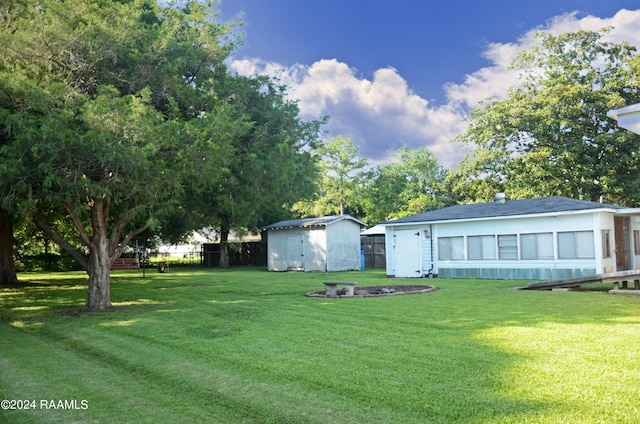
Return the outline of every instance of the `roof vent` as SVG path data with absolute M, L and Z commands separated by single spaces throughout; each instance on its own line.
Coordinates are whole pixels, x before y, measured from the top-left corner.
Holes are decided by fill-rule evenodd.
M 506 200 L 506 198 L 505 193 L 501 192 L 500 193 L 496 193 L 494 197 L 494 201 L 497 203 L 504 204 Z

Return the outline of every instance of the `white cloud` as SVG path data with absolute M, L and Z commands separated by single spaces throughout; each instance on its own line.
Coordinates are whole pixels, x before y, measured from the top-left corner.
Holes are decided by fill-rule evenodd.
M 326 129 L 330 136 L 340 135 L 351 138 L 360 148 L 360 152 L 374 162 L 387 160 L 392 152 L 404 146 L 414 149 L 426 147 L 430 148 L 444 166 L 454 166 L 461 156 L 461 148 L 447 142 L 462 130 L 462 111 L 448 105 L 435 108 L 409 88 L 405 79 L 393 68 L 377 69 L 370 80 L 360 76 L 356 70 L 335 59 L 324 59 L 307 66 L 298 65 L 287 69 L 280 76 L 290 86 L 290 94 L 299 101 L 301 116 L 306 119 L 316 119 L 326 114 L 331 117 Z M 244 59 L 230 62 L 231 69 L 241 74 L 269 73 L 282 72 L 283 68 L 277 64 L 263 62 L 259 60 Z
M 306 119 L 316 119 L 326 114 L 332 118 L 326 128 L 330 136 L 340 135 L 351 138 L 360 148 L 361 153 L 374 162 L 388 159 L 390 153 L 403 146 L 415 149 L 427 147 L 435 154 L 441 164 L 453 168 L 462 158 L 467 149 L 449 142 L 464 130 L 463 118 L 470 108 L 477 107 L 480 101 L 489 98 L 503 98 L 516 80 L 518 74 L 507 69 L 518 52 L 530 48 L 535 41 L 532 35 L 542 30 L 556 34 L 583 29 L 598 30 L 606 26 L 615 27 L 607 36 L 608 41 L 625 41 L 640 47 L 640 11 L 621 10 L 613 17 L 604 19 L 591 16 L 580 17 L 575 13 L 553 17 L 546 25 L 532 29 L 511 43 L 491 43 L 486 45 L 483 55 L 491 64 L 470 74 L 459 84 L 450 83 L 445 85 L 446 101 L 444 105 L 432 105 L 410 89 L 405 79 L 394 68 L 384 68 L 376 70 L 370 79 L 365 78 L 347 64 L 334 59 L 324 59 L 307 66 L 299 64 L 289 67 L 254 59 L 232 59 L 229 64 L 232 70 L 245 75 L 260 73 L 279 74 L 291 89 L 290 94 L 299 101 L 301 115 Z
M 640 11 L 630 11 L 622 9 L 611 18 L 600 18 L 592 16 L 579 17 L 577 13 L 571 13 L 557 16 L 549 20 L 546 25 L 534 28 L 522 35 L 515 43 L 490 43 L 482 55 L 488 59 L 491 65 L 466 76 L 465 81 L 461 84 L 445 84 L 447 100 L 452 103 L 472 108 L 477 107 L 480 101 L 491 97 L 502 98 L 507 95 L 508 90 L 517 80 L 517 73 L 508 69 L 518 52 L 530 49 L 535 43 L 534 35 L 540 31 L 547 31 L 554 35 L 581 30 L 600 30 L 606 27 L 614 27 L 604 39 L 606 41 L 617 42 L 626 41 L 635 46 L 640 46 Z

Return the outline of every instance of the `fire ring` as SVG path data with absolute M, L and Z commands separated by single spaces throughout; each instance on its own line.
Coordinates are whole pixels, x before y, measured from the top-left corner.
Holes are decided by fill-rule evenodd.
M 418 294 L 428 293 L 436 290 L 436 287 L 428 285 L 397 285 L 393 286 L 377 286 L 359 287 L 355 289 L 353 295 L 349 294 L 348 290 L 342 289 L 337 291 L 337 294 L 333 295 L 327 295 L 325 290 L 314 291 L 306 293 L 305 296 L 309 297 L 332 298 L 354 298 L 375 297 L 392 296 Z

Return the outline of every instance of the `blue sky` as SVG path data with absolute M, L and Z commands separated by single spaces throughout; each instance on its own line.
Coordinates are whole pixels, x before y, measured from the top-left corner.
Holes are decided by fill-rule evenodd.
M 328 114 L 332 117 L 326 128 L 328 137 L 339 135 L 351 138 L 371 162 L 385 162 L 399 147 L 430 148 L 444 167 L 455 167 L 467 150 L 449 141 L 464 130 L 463 117 L 484 98 L 504 96 L 514 77 L 506 68 L 516 53 L 533 45 L 532 35 L 541 29 L 554 33 L 614 26 L 610 36 L 613 41 L 625 40 L 640 47 L 640 0 L 538 0 L 534 2 L 510 0 L 462 1 L 398 0 L 391 1 L 369 0 L 223 0 L 219 7 L 222 20 L 239 20 L 245 23 L 241 30 L 246 40 L 230 61 L 231 69 L 243 74 L 280 72 L 291 88 L 291 96 L 298 100 L 303 118 L 312 119 Z

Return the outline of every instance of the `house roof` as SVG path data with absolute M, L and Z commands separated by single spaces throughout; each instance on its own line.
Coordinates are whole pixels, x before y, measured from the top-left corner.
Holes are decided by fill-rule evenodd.
M 640 103 L 635 104 L 618 109 L 609 111 L 607 114 L 607 116 L 616 120 L 619 126 L 626 129 L 636 133 L 640 135 Z
M 498 217 L 506 217 L 583 211 L 601 209 L 617 210 L 628 209 L 621 206 L 561 197 L 548 197 L 542 198 L 515 200 L 508 200 L 503 203 L 497 201 L 484 203 L 457 205 L 427 212 L 420 214 L 385 222 L 381 225 L 389 225 L 424 222 L 482 219 Z
M 351 220 L 362 226 L 367 226 L 364 223 L 348 215 L 337 215 L 335 216 L 330 216 L 310 218 L 298 219 L 281 221 L 274 223 L 262 228 L 262 230 L 275 230 L 295 228 L 300 228 L 320 226 L 326 226 L 342 220 Z

